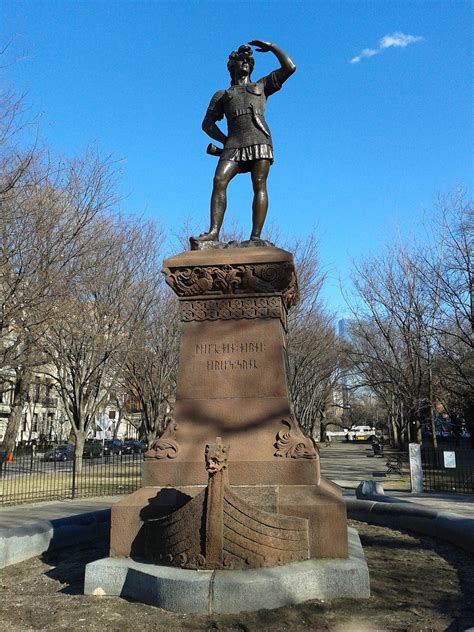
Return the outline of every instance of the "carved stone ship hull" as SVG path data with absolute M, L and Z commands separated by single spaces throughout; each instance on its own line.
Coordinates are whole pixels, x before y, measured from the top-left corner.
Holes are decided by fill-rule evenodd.
M 221 469 L 210 474 L 208 487 L 178 510 L 167 516 L 145 521 L 145 555 L 148 560 L 191 569 L 238 569 L 268 567 L 309 559 L 309 531 L 307 519 L 268 512 L 253 506 L 234 493 L 227 482 L 226 464 Z

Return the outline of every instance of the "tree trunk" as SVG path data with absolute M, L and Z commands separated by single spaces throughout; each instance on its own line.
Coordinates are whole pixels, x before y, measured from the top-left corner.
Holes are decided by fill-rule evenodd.
M 470 440 L 471 448 L 474 449 L 474 402 L 470 402 L 465 406 L 464 411 L 464 417 L 466 428 L 470 434 Z
M 13 400 L 11 406 L 10 413 L 6 430 L 2 444 L 2 449 L 8 453 L 14 451 L 18 434 L 21 424 L 23 409 L 30 383 L 31 373 L 25 369 L 21 369 L 18 373 L 13 394 Z
M 433 402 L 433 383 L 432 368 L 430 363 L 428 374 L 429 399 L 430 413 L 430 425 L 431 435 L 432 447 L 436 449 L 437 447 L 436 427 L 435 420 L 435 412 Z
M 416 420 L 416 424 L 415 428 L 416 434 L 416 442 L 420 445 L 422 444 L 422 440 L 421 423 L 419 416 Z
M 320 413 L 320 441 L 321 443 L 326 441 L 326 415 L 324 411 Z
M 74 455 L 75 463 L 75 467 L 76 475 L 80 474 L 82 470 L 83 459 L 82 454 L 83 456 L 83 451 L 86 435 L 85 430 L 79 431 L 74 431 L 75 439 L 75 457 Z

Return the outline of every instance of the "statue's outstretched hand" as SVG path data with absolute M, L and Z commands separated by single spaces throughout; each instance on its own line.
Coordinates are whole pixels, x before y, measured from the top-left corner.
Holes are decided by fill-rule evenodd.
M 258 52 L 268 52 L 272 50 L 272 44 L 269 42 L 267 42 L 259 40 L 253 40 L 247 43 L 249 44 L 249 45 L 257 47 L 256 50 Z

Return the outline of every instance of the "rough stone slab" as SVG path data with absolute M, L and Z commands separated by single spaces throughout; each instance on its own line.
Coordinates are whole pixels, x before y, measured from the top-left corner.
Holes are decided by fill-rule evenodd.
M 86 565 L 84 593 L 91 595 L 117 595 L 153 605 L 175 612 L 198 613 L 231 613 L 276 608 L 313 599 L 366 598 L 370 597 L 369 572 L 356 529 L 349 529 L 349 559 L 314 559 L 269 569 L 256 569 L 244 571 L 192 571 L 138 562 L 127 558 L 106 558 Z
M 154 605 L 173 612 L 200 613 L 208 613 L 210 588 L 213 571 L 194 571 L 183 569 L 179 569 L 135 561 L 129 558 L 105 558 L 86 565 L 84 588 L 84 594 L 99 596 L 108 595 L 127 597 L 143 603 Z
M 376 495 L 380 496 L 384 494 L 384 490 L 382 485 L 380 482 L 373 480 L 363 480 L 357 487 L 355 492 L 358 499 L 369 499 Z

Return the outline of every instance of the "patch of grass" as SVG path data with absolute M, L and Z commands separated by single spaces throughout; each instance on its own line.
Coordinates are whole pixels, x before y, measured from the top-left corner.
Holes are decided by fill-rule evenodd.
M 0 504 L 11 505 L 37 501 L 72 498 L 74 482 L 74 497 L 126 494 L 131 493 L 140 487 L 142 482 L 142 461 L 132 461 L 130 462 L 105 462 L 87 465 L 74 477 L 71 463 L 65 464 L 58 464 L 56 468 L 46 472 L 24 472 L 18 471 L 13 475 L 13 468 L 9 471 L 7 476 L 0 479 Z

